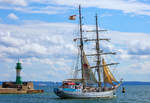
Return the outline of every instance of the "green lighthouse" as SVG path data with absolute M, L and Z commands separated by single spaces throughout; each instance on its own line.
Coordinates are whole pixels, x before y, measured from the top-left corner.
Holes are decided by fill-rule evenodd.
M 20 74 L 22 67 L 21 66 L 21 62 L 20 64 L 19 59 L 17 64 L 16 62 L 16 84 L 21 85 L 22 83 L 21 77 Z

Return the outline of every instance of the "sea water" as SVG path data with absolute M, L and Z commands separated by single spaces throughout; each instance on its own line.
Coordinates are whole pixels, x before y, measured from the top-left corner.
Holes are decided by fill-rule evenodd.
M 41 94 L 0 94 L 0 103 L 150 103 L 150 85 L 129 85 L 125 86 L 126 93 L 122 93 L 122 87 L 121 87 L 117 90 L 116 97 L 115 97 L 112 99 L 61 99 L 58 97 L 53 93 L 53 88 L 56 86 L 48 86 L 46 85 L 42 86 L 36 85 L 35 88 L 38 89 L 43 89 L 45 92 Z

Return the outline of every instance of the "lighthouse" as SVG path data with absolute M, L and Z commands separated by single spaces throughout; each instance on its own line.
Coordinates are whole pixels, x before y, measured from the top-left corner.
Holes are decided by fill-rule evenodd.
M 18 59 L 18 62 L 16 64 L 16 84 L 21 85 L 22 85 L 22 82 L 20 74 L 22 67 L 21 68 L 21 64 Z

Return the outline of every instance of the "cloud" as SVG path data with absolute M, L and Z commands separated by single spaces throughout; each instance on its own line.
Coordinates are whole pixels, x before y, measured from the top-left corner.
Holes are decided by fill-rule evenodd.
M 127 1 L 123 0 L 100 0 L 102 1 L 96 0 L 75 0 L 69 1 L 63 0 L 59 1 L 61 0 L 55 0 L 51 1 L 55 4 L 62 5 L 72 6 L 76 6 L 77 7 L 80 3 L 82 6 L 83 7 L 95 7 L 104 9 L 117 10 L 123 11 L 125 13 L 133 13 L 141 15 L 150 15 L 150 5 L 148 4 L 143 3 L 135 0 L 125 0 Z
M 92 7 L 103 9 L 115 10 L 122 11 L 124 13 L 128 13 L 142 15 L 150 15 L 150 5 L 143 2 L 141 2 L 134 0 L 100 0 L 102 1 L 96 0 L 73 0 L 69 1 L 63 0 L 50 0 L 52 1 L 46 0 L 26 0 L 0 0 L 1 4 L 0 8 L 3 9 L 9 9 L 23 12 L 28 13 L 36 13 L 47 14 L 51 14 L 64 13 L 75 8 L 78 9 L 78 5 L 81 4 L 81 6 L 85 8 Z M 37 6 L 33 4 L 41 4 Z
M 111 38 L 115 41 L 113 41 L 117 46 L 117 44 L 120 45 L 124 45 L 122 44 L 127 45 L 123 48 L 127 50 L 128 50 L 128 54 L 133 55 L 150 55 L 149 51 L 150 51 L 149 41 L 150 37 L 150 34 L 142 33 L 138 33 L 126 32 L 122 33 L 120 32 L 112 31 Z
M 22 6 L 27 6 L 27 2 L 24 0 L 0 0 L 0 3 L 4 5 L 5 4 L 11 5 Z
M 0 58 L 1 63 L 15 63 L 18 57 L 22 59 L 25 70 L 23 75 L 26 80 L 33 76 L 33 80 L 37 80 L 37 77 L 39 80 L 48 80 L 49 76 L 51 76 L 52 80 L 57 80 L 57 81 L 67 78 L 71 77 L 72 66 L 76 59 L 77 53 L 77 45 L 72 42 L 73 38 L 77 37 L 77 31 L 74 36 L 74 30 L 79 26 L 71 23 L 49 23 L 38 21 L 24 21 L 24 23 L 20 25 L 16 25 L 0 24 Z M 134 69 L 132 65 L 135 64 L 135 68 L 138 74 L 140 70 L 144 72 L 148 71 L 148 64 L 149 59 L 150 55 L 147 53 L 142 52 L 145 51 L 149 51 L 149 44 L 150 34 L 141 33 L 123 32 L 115 31 L 111 31 L 106 33 L 101 33 L 101 38 L 111 38 L 111 43 L 107 42 L 101 41 L 101 46 L 104 50 L 104 52 L 112 51 L 116 51 L 118 54 L 115 59 L 114 56 L 111 60 L 108 55 L 104 57 L 109 60 L 115 61 L 116 62 L 120 62 L 120 72 L 123 71 L 127 72 L 132 68 Z M 34 72 L 34 77 L 32 74 L 28 75 L 29 77 L 24 76 L 28 73 L 29 67 L 31 72 L 37 71 L 37 74 L 42 75 L 41 79 Z M 82 27 L 85 29 L 93 29 L 93 25 L 87 25 Z M 95 33 L 89 34 L 87 33 L 83 36 L 95 37 Z M 88 44 L 88 48 L 90 46 L 94 48 L 95 43 L 91 44 Z M 147 69 L 144 69 L 143 63 L 137 63 L 143 61 Z M 48 72 L 41 73 L 41 68 Z M 138 69 L 136 69 L 137 67 L 142 67 Z M 58 76 L 55 74 L 60 74 Z M 85 48 L 87 47 L 86 43 Z M 87 48 L 86 51 L 87 53 Z M 110 62 L 112 61 L 107 61 Z
M 71 10 L 71 7 L 57 6 L 40 6 L 42 7 L 34 6 L 29 6 L 25 7 L 17 6 L 8 6 L 2 5 L 1 7 L 0 5 L 0 9 L 13 10 L 25 13 L 41 14 L 50 14 L 48 15 L 53 14 L 64 13 L 68 11 L 70 8 Z
M 14 20 L 20 19 L 13 13 L 10 13 L 7 17 Z
M 65 55 L 69 55 L 71 53 L 75 53 L 76 51 L 76 50 L 72 43 L 70 42 L 69 38 L 65 38 L 65 36 L 63 35 L 69 34 L 66 36 L 71 37 L 70 33 L 72 33 L 71 28 L 73 27 L 73 24 L 61 23 L 52 23 L 36 22 L 36 26 L 34 22 L 27 23 L 29 22 L 27 21 L 23 24 L 25 25 L 18 25 L 20 26 L 14 25 L 1 24 L 0 27 L 2 28 L 0 31 L 0 48 L 1 46 L 0 52 L 3 53 L 7 54 L 7 57 L 9 57 L 13 59 L 18 57 L 19 56 L 20 56 L 24 58 L 37 57 L 45 58 L 49 56 Z M 69 30 L 65 32 L 60 32 L 66 30 L 66 27 L 71 29 Z M 54 29 L 57 28 L 58 28 L 58 30 Z
M 24 8 L 20 7 L 9 7 L 11 8 L 7 7 L 6 9 L 13 9 L 17 11 L 20 11 L 26 13 L 31 13 L 38 14 L 36 13 L 41 14 L 56 14 L 60 13 L 58 14 L 66 12 L 69 8 L 67 7 L 60 7 L 62 6 L 58 7 L 52 6 L 36 7 L 35 6 L 33 7 L 22 7 Z M 4 6 L 3 8 L 5 8 Z
M 0 29 L 0 58 L 1 63 L 5 64 L 9 63 L 15 65 L 15 61 L 16 63 L 18 56 L 23 62 L 23 68 L 25 68 L 22 75 L 24 79 L 24 80 L 28 80 L 32 78 L 32 80 L 55 80 L 59 81 L 61 77 L 63 79 L 69 76 L 69 72 L 71 69 L 72 60 L 74 57 L 76 53 L 76 48 L 72 42 L 72 37 L 74 25 L 69 23 L 49 23 L 37 21 L 24 21 L 24 24 L 18 25 L 16 25 L 0 24 L 1 31 Z M 41 73 L 41 69 L 45 69 L 42 71 L 51 71 L 51 73 L 56 73 L 54 74 L 50 74 L 50 72 L 47 72 Z M 41 75 L 42 77 L 41 79 L 37 74 Z M 29 68 L 30 70 L 31 71 L 28 75 L 28 73 Z M 56 76 L 57 73 L 61 75 Z M 31 72 L 34 72 L 33 73 L 34 75 L 33 76 Z M 49 79 L 49 77 L 53 78 Z M 61 72 L 64 71 L 63 73 Z
M 131 48 L 129 50 L 129 54 L 136 55 L 150 55 L 150 46 L 148 44 L 149 42 L 144 40 L 144 41 L 141 42 L 140 38 L 139 40 L 137 40 L 133 42 L 129 45 L 131 45 Z

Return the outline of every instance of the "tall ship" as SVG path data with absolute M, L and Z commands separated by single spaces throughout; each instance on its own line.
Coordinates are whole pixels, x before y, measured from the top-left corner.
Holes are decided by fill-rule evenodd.
M 61 98 L 103 98 L 114 98 L 112 97 L 116 96 L 116 91 L 119 86 L 120 86 L 121 82 L 116 80 L 109 68 L 112 65 L 116 65 L 119 63 L 111 63 L 107 64 L 105 60 L 104 55 L 114 55 L 117 53 L 113 52 L 103 52 L 102 48 L 99 47 L 101 47 L 100 44 L 101 41 L 108 41 L 111 39 L 104 38 L 100 38 L 99 36 L 99 32 L 102 32 L 106 30 L 100 30 L 98 26 L 98 19 L 96 14 L 95 18 L 96 24 L 95 28 L 97 29 L 87 32 L 95 32 L 95 36 L 96 35 L 94 39 L 88 39 L 84 37 L 83 36 L 82 21 L 81 8 L 79 5 L 79 12 L 80 30 L 80 37 L 73 39 L 79 42 L 79 54 L 80 60 L 79 58 L 80 66 L 81 67 L 76 68 L 72 79 L 67 79 L 63 81 L 62 86 L 58 87 L 59 88 L 54 88 L 54 93 Z M 85 42 L 92 42 L 92 40 L 95 44 L 95 53 L 91 54 L 86 54 L 85 49 Z M 95 63 L 96 65 L 95 66 L 91 66 L 91 64 L 95 64 L 93 63 L 89 63 L 88 56 L 94 56 L 96 60 L 93 62 L 97 62 Z M 78 77 L 77 79 L 77 74 L 79 74 L 80 72 L 80 78 Z M 70 19 L 74 19 L 73 17 Z

